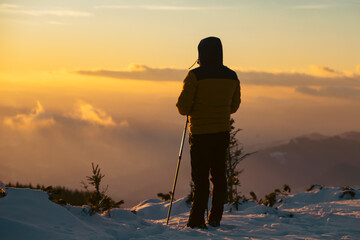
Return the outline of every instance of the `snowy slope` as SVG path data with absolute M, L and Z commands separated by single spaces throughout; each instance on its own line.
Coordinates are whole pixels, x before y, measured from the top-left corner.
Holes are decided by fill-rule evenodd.
M 261 206 L 254 202 L 250 201 L 243 203 L 238 210 L 229 212 L 230 206 L 226 207 L 226 211 L 220 228 L 211 228 L 207 230 L 191 229 L 184 227 L 187 220 L 189 208 L 184 198 L 177 200 L 173 206 L 172 216 L 169 226 L 165 226 L 168 204 L 156 199 L 147 200 L 131 209 L 116 209 L 111 212 L 111 217 L 98 215 L 89 216 L 84 212 L 85 208 L 68 206 L 61 206 L 49 201 L 46 193 L 36 190 L 8 188 L 6 197 L 0 199 L 0 240 L 14 239 L 18 240 L 25 239 L 360 239 L 360 191 L 356 189 L 353 199 L 349 194 L 341 198 L 343 188 L 324 188 L 285 197 L 281 203 L 277 203 L 274 207 Z M 136 211 L 136 215 L 130 211 Z

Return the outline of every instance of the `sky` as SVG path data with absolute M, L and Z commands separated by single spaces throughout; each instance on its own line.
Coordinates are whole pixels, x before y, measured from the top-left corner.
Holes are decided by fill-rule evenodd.
M 171 188 L 185 118 L 177 113 L 175 104 L 188 69 L 197 58 L 197 45 L 202 38 L 215 35 L 223 40 L 224 64 L 236 71 L 242 87 L 242 105 L 234 116 L 236 127 L 243 129 L 237 137 L 247 151 L 253 151 L 301 135 L 316 132 L 329 135 L 350 131 L 360 131 L 360 30 L 360 0 L 324 0 L 306 1 L 279 0 L 267 1 L 112 1 L 108 0 L 78 1 L 36 1 L 0 0 L 0 138 L 0 181 L 14 181 L 59 185 L 77 188 L 90 172 L 91 162 L 98 163 L 106 175 L 105 180 L 111 195 L 131 205 L 144 198 L 155 197 L 158 192 L 168 192 Z M 188 146 L 186 146 L 177 194 L 184 195 L 189 191 L 190 172 Z

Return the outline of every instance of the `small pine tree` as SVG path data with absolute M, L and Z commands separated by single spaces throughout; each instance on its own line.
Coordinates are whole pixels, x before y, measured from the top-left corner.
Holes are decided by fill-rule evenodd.
M 351 199 L 355 197 L 356 193 L 353 188 L 352 188 L 348 186 L 344 187 L 342 190 L 342 194 L 338 197 L 341 199 L 345 197 L 346 196 Z
M 256 152 L 249 153 L 245 153 L 243 148 L 238 141 L 236 137 L 237 133 L 242 130 L 234 127 L 234 119 L 230 119 L 230 140 L 229 147 L 227 152 L 226 161 L 226 169 L 227 187 L 227 191 L 226 202 L 235 204 L 237 206 L 239 200 L 244 198 L 244 196 L 241 196 L 238 190 L 239 185 L 240 187 L 240 182 L 238 177 L 244 170 L 238 170 L 239 163 L 252 154 Z
M 263 205 L 271 207 L 276 203 L 277 197 L 277 192 L 273 191 L 275 192 L 270 193 L 266 195 L 264 200 L 262 202 Z
M 226 160 L 226 169 L 227 191 L 225 203 L 231 203 L 235 205 L 237 210 L 240 199 L 247 200 L 245 196 L 240 194 L 237 188 L 240 186 L 240 182 L 238 176 L 244 170 L 238 170 L 238 164 L 242 161 L 247 157 L 255 153 L 255 152 L 248 153 L 244 153 L 243 147 L 241 146 L 236 137 L 237 133 L 242 130 L 234 127 L 234 119 L 230 119 L 230 140 L 229 147 L 227 151 Z M 187 198 L 186 202 L 191 203 L 193 199 L 194 185 L 192 181 L 190 184 L 190 192 Z
M 320 190 L 323 189 L 323 186 L 318 184 L 313 184 L 307 189 L 305 190 L 308 192 L 309 192 L 313 190 L 315 188 L 319 188 Z
M 282 187 L 281 192 L 283 195 L 288 195 L 291 191 L 291 189 L 289 185 L 286 184 Z
M 157 196 L 164 201 L 167 201 L 171 199 L 172 192 L 170 190 L 169 193 L 166 194 L 162 193 L 158 193 Z
M 5 184 L 3 184 L 0 180 L 0 198 L 7 196 L 6 195 L 6 188 Z
M 102 179 L 106 176 L 102 174 L 101 173 L 98 164 L 95 167 L 93 162 L 92 165 L 92 174 L 93 175 L 85 177 L 87 178 L 87 182 L 92 185 L 95 189 L 90 196 L 88 200 L 88 203 L 90 207 L 90 215 L 94 214 L 95 213 L 100 213 L 109 212 L 112 208 L 116 208 L 123 204 L 125 202 L 122 200 L 118 202 L 113 201 L 110 197 L 105 194 L 108 188 L 108 186 L 100 192 L 100 186 Z M 86 183 L 82 182 L 84 188 L 88 191 L 88 187 Z
M 254 192 L 250 192 L 250 194 L 252 198 L 252 200 L 258 202 L 259 204 L 271 207 L 273 207 L 276 202 L 280 203 L 281 202 L 288 196 L 291 191 L 291 189 L 289 185 L 285 184 L 281 189 L 276 189 L 271 193 L 267 194 L 264 199 L 262 199 L 258 200 L 256 195 Z M 278 199 L 278 196 L 280 196 L 283 198 Z

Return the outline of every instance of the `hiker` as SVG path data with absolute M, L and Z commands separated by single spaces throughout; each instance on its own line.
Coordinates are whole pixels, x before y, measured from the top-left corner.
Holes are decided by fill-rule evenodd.
M 183 84 L 183 88 L 176 104 L 178 110 L 181 115 L 186 115 L 189 119 L 189 138 L 191 162 L 191 175 L 194 186 L 194 192 L 192 205 L 187 226 L 193 228 L 206 228 L 204 217 L 207 207 L 209 192 L 209 171 L 211 176 L 211 180 L 213 185 L 211 207 L 208 218 L 207 224 L 214 227 L 220 226 L 226 194 L 226 178 L 225 167 L 226 155 L 229 145 L 230 137 L 229 133 L 230 129 L 230 114 L 235 113 L 239 107 L 241 100 L 240 87 L 240 83 L 235 72 L 223 65 L 223 54 L 221 40 L 216 37 L 209 37 L 201 40 L 198 46 L 198 58 L 197 63 L 201 66 L 188 72 Z

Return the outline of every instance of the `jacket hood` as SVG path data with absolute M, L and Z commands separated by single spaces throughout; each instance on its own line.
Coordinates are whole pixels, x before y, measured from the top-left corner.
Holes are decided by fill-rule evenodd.
M 207 37 L 209 38 L 202 39 L 199 44 L 198 47 L 198 57 L 202 66 L 207 65 L 223 65 L 223 54 L 221 41 L 219 38 L 215 37 Z

